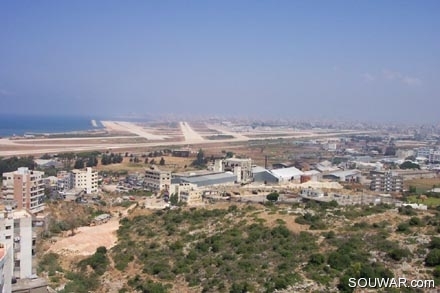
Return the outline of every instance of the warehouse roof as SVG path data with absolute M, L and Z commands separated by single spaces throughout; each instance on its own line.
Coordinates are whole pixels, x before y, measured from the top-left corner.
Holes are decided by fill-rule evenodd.
M 303 175 L 304 173 L 300 170 L 294 167 L 289 167 L 291 168 L 284 168 L 271 170 L 271 173 L 275 175 L 277 177 L 281 179 L 290 179 L 293 177 L 297 177 Z
M 237 179 L 236 175 L 230 172 L 225 172 L 223 173 L 218 173 L 203 175 L 191 176 L 175 178 L 176 179 L 172 180 L 178 183 L 177 181 L 181 181 L 190 183 L 195 184 L 198 186 L 204 186 L 220 184 L 228 183 L 232 183 L 236 181 Z

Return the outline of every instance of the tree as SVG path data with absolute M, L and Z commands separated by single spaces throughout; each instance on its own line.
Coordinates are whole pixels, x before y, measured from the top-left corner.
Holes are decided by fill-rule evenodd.
M 393 146 L 387 146 L 384 153 L 385 156 L 395 156 L 396 154 L 396 148 Z
M 102 155 L 101 161 L 102 165 L 107 165 L 111 164 L 111 157 L 107 154 L 103 154 L 105 155 Z
M 40 159 L 44 159 L 45 160 L 53 158 L 48 154 L 46 153 L 40 157 Z
M 176 205 L 178 204 L 178 195 L 175 193 L 174 193 L 170 195 L 170 203 L 175 206 Z
M 196 161 L 195 159 L 192 163 L 193 166 L 204 167 L 206 162 L 205 161 L 205 157 L 204 153 L 202 149 L 199 149 L 198 153 L 197 154 Z
M 98 162 L 98 160 L 96 156 L 93 156 L 89 157 L 87 162 L 86 165 L 88 167 L 92 167 L 97 166 Z
M 74 167 L 76 169 L 83 169 L 84 167 L 84 162 L 82 158 L 78 158 L 75 162 Z
M 67 152 L 65 153 L 60 153 L 58 156 L 63 162 L 66 169 L 71 167 L 71 163 L 74 158 L 75 158 L 75 154 L 71 152 Z
M 414 226 L 422 226 L 422 222 L 420 218 L 416 217 L 411 217 L 411 219 L 409 221 L 409 225 Z
M 410 161 L 406 161 L 400 165 L 400 169 L 420 169 L 420 168 L 419 164 L 414 163 Z
M 429 245 L 430 248 L 433 249 L 435 248 L 440 249 L 440 237 L 434 237 L 430 239 L 432 240 L 431 241 Z
M 269 194 L 266 197 L 267 200 L 273 202 L 278 201 L 279 195 L 278 193 L 274 192 Z
M 79 221 L 76 216 L 71 216 L 66 219 L 66 223 L 68 227 L 71 232 L 71 236 L 73 236 L 75 235 L 75 231 L 80 225 Z
M 16 156 L 9 158 L 0 160 L 0 174 L 2 174 L 6 172 L 11 172 L 16 170 L 20 167 L 28 167 L 29 169 L 33 169 L 35 168 L 34 157 L 31 156 L 27 157 L 14 157 Z
M 165 165 L 165 161 L 163 157 L 161 157 L 159 164 L 160 165 L 162 166 Z

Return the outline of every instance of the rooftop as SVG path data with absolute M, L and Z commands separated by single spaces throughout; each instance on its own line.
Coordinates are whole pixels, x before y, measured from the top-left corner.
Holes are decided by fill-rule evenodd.
M 294 167 L 290 167 L 288 168 L 284 168 L 271 170 L 271 173 L 277 177 L 282 178 L 289 178 L 302 175 L 304 174 L 302 171 Z

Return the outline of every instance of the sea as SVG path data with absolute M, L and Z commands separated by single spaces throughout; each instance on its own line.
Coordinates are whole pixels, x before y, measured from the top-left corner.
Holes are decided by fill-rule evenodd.
M 86 131 L 99 129 L 103 127 L 100 121 L 104 119 L 98 117 L 76 116 L 58 116 L 50 115 L 46 116 L 42 115 L 22 115 L 0 114 L 0 137 L 22 136 L 27 134 L 32 135 L 32 134 L 53 133 L 62 133 L 78 131 Z M 97 123 L 96 128 L 92 123 L 92 119 Z

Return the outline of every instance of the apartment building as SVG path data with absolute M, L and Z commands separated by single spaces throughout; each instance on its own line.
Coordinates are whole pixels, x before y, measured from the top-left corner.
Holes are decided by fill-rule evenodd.
M 66 171 L 61 171 L 57 173 L 57 190 L 61 192 L 65 192 L 74 189 L 83 191 L 87 194 L 92 194 L 98 192 L 98 172 L 93 170 L 91 167 L 87 167 L 87 168 L 83 170 L 75 169 L 70 172 Z
M 202 203 L 202 191 L 198 188 L 196 184 L 195 184 L 184 182 L 177 184 L 172 184 L 170 192 L 173 193 L 177 194 L 178 196 L 179 201 L 182 202 L 186 203 L 189 205 L 199 204 Z
M 154 191 L 162 191 L 169 190 L 169 189 L 171 185 L 171 172 L 169 171 L 165 171 L 161 170 L 156 167 L 153 166 L 145 171 L 145 176 L 144 183 L 147 188 L 149 188 Z
M 27 210 L 15 210 L 2 206 L 0 213 L 0 242 L 4 247 L 9 256 L 8 258 L 4 260 L 4 269 L 6 266 L 9 270 L 2 273 L 5 278 L 25 279 L 31 277 L 34 273 L 32 265 L 35 252 L 36 237 L 34 237 L 32 229 L 32 216 Z
M 417 158 L 418 157 L 422 157 L 427 159 L 429 163 L 440 162 L 440 150 L 432 148 L 424 147 L 423 147 L 416 149 Z
M 387 171 L 382 172 L 378 171 L 373 171 L 370 173 L 372 178 L 370 185 L 370 189 L 379 192 L 403 192 L 403 177 L 393 172 Z
M 57 190 L 60 191 L 65 191 L 69 190 L 73 188 L 72 179 L 71 173 L 67 171 L 61 171 L 57 172 Z
M 84 190 L 85 194 L 90 194 L 98 192 L 98 173 L 97 171 L 93 171 L 91 167 L 87 167 L 85 170 L 81 170 L 75 169 L 71 171 L 71 179 L 70 183 L 73 189 Z
M 26 167 L 22 167 L 17 170 L 18 171 L 3 173 L 3 185 L 2 189 L 4 197 L 8 200 L 14 200 L 17 205 L 17 209 L 25 209 L 34 214 L 43 211 L 45 207 L 44 200 L 44 189 L 45 185 L 43 179 L 44 172 L 30 170 Z

